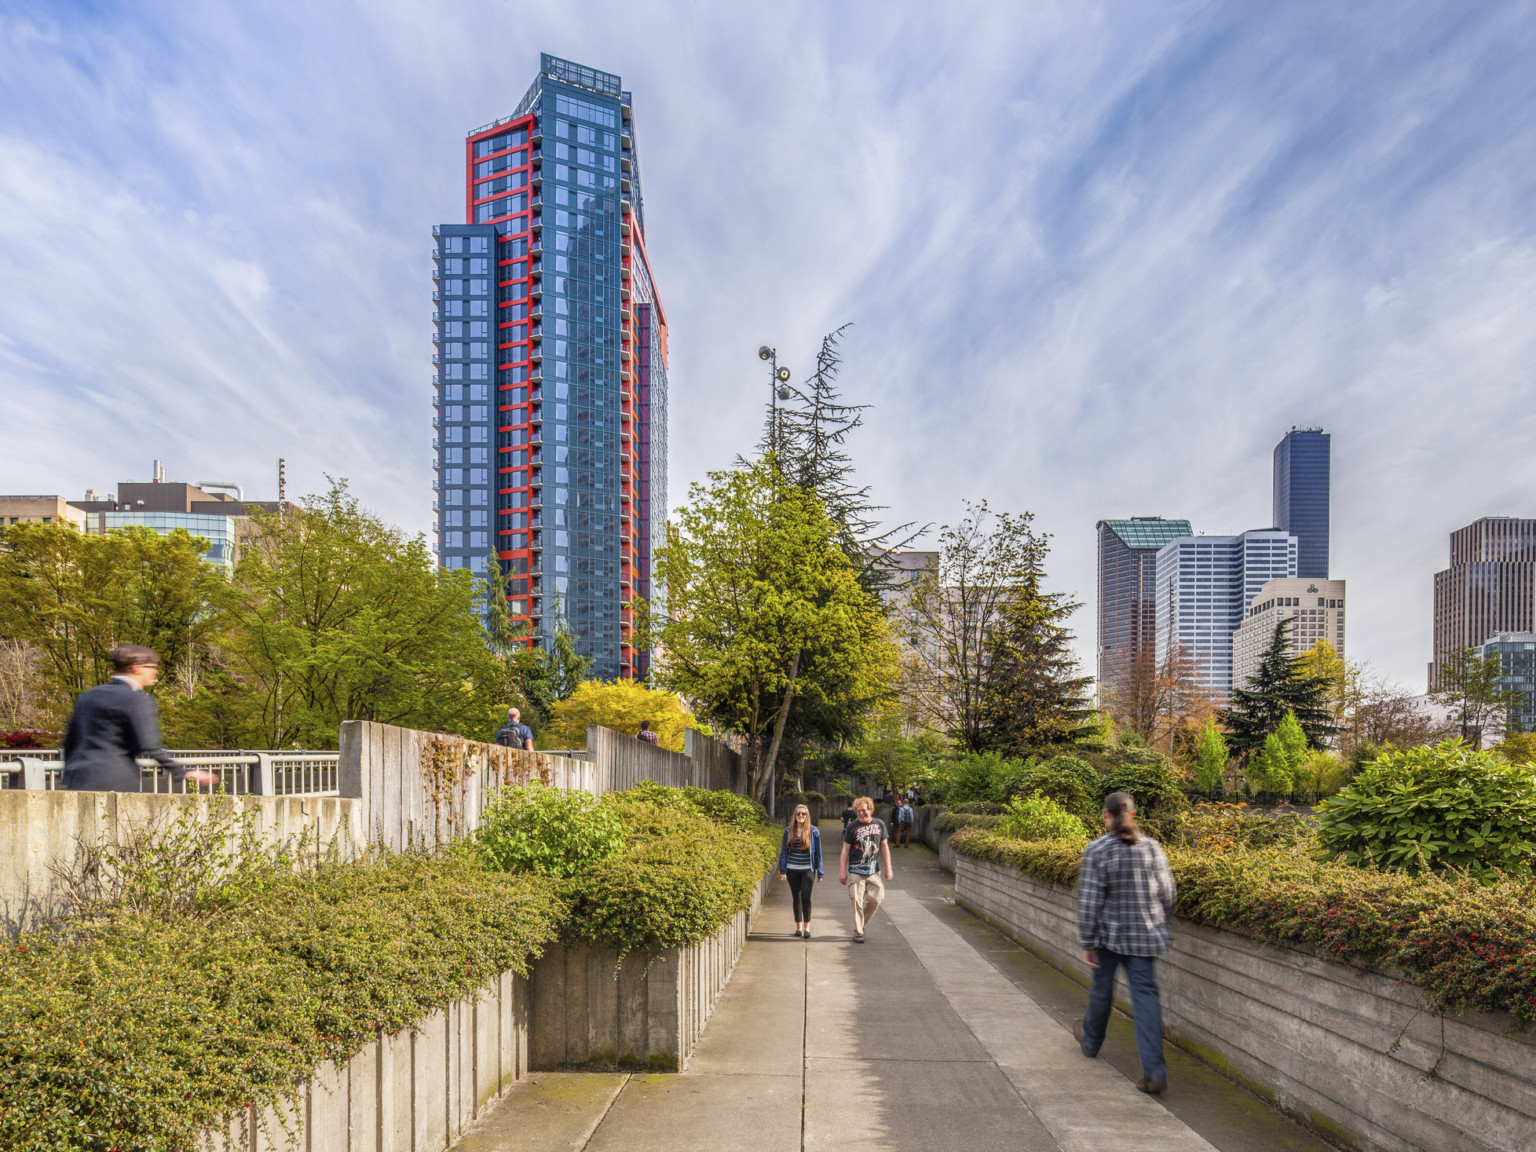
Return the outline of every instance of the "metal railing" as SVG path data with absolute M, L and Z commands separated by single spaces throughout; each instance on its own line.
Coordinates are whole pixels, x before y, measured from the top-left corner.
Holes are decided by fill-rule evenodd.
M 161 794 L 218 791 L 233 795 L 300 796 L 339 796 L 339 753 L 296 751 L 170 751 L 182 766 L 212 771 L 219 780 L 213 788 L 173 781 L 151 760 L 140 758 L 141 791 Z M 8 758 L 0 760 L 0 789 L 59 790 L 64 764 L 60 750 L 30 750 L 6 754 Z

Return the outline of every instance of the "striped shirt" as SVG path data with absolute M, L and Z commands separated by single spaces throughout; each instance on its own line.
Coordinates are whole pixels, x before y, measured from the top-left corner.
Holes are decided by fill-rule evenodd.
M 812 866 L 811 856 L 808 846 L 804 848 L 797 847 L 794 841 L 789 841 L 786 852 L 786 860 L 785 864 L 786 870 L 810 870 Z
M 1078 934 L 1083 950 L 1105 948 L 1122 955 L 1155 956 L 1166 952 L 1169 940 L 1168 920 L 1176 905 L 1176 885 L 1165 856 L 1157 842 L 1144 834 L 1136 844 L 1127 844 L 1111 833 L 1092 841 L 1084 851 L 1078 875 Z

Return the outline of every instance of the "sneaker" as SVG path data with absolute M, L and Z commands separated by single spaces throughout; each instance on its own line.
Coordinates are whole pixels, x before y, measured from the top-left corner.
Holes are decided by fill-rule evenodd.
M 1098 1052 L 1090 1050 L 1086 1042 L 1084 1026 L 1081 1019 L 1074 1022 L 1072 1030 L 1074 1036 L 1077 1040 L 1081 1050 L 1086 1057 L 1091 1058 L 1096 1058 Z
M 1136 1081 L 1136 1090 L 1149 1094 L 1160 1094 L 1166 1089 L 1166 1079 L 1153 1079 L 1143 1076 Z
M 857 934 L 852 937 L 854 943 L 859 943 L 861 944 L 865 942 L 865 938 L 863 934 Z

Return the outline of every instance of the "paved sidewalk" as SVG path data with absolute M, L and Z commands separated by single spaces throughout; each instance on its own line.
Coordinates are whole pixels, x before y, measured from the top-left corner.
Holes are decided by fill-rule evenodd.
M 1170 1089 L 1160 1100 L 1135 1092 L 1136 1063 L 1129 1021 L 1116 1018 L 1099 1061 L 1083 1059 L 1067 1027 L 1087 999 L 1083 989 L 954 905 L 952 879 L 924 847 L 896 850 L 897 877 L 862 946 L 851 943 L 849 902 L 834 873 L 817 888 L 811 941 L 795 939 L 786 886 L 776 884 L 686 1074 L 537 1074 L 511 1091 L 458 1147 L 458 1152 L 670 1152 L 916 1150 L 1025 1152 L 1119 1148 L 1171 1152 L 1325 1152 L 1325 1145 L 1208 1069 L 1170 1049 Z M 837 824 L 822 829 L 831 844 Z

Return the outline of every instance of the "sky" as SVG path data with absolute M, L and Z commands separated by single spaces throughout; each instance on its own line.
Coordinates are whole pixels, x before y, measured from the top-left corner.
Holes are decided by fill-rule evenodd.
M 0 492 L 81 494 L 148 477 L 155 458 L 175 480 L 241 483 L 250 499 L 274 498 L 278 457 L 286 459 L 290 497 L 344 476 L 364 504 L 414 533 L 431 528 L 431 226 L 463 219 L 463 135 L 513 110 L 546 51 L 621 75 L 634 100 L 650 254 L 670 329 L 670 500 L 756 442 L 769 381 L 755 350 L 766 342 L 803 378 L 823 333 L 846 322 L 844 396 L 874 406 L 852 447 L 863 477 L 895 520 L 952 524 L 970 499 L 1032 514 L 1052 539 L 1051 583 L 1085 602 L 1073 622 L 1092 671 L 1096 520 L 1136 515 L 1184 517 L 1209 534 L 1269 526 L 1272 448 L 1290 426 L 1322 426 L 1333 435 L 1333 576 L 1349 581 L 1348 656 L 1421 691 L 1430 647 L 1432 574 L 1447 563 L 1449 532 L 1483 515 L 1536 516 L 1536 116 L 1536 6 L 1531 3 L 909 2 L 731 4 L 619 2 L 124 3 L 0 0 Z

